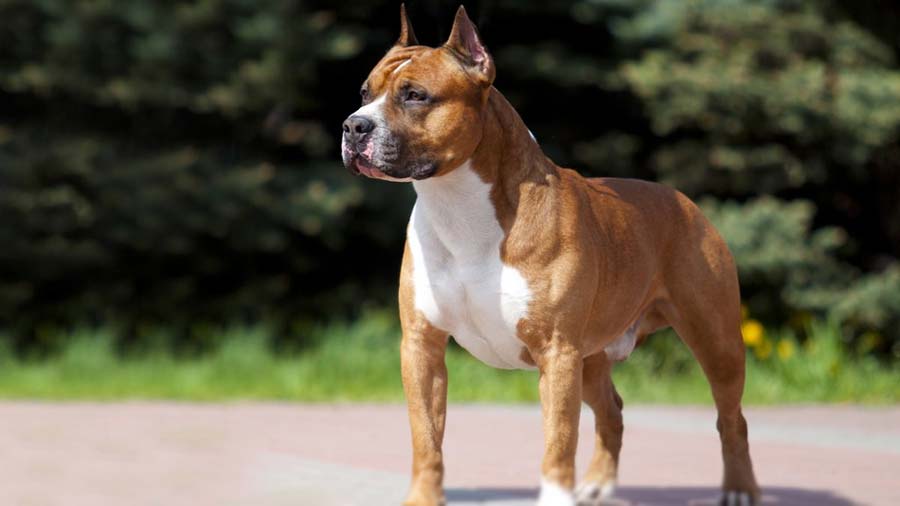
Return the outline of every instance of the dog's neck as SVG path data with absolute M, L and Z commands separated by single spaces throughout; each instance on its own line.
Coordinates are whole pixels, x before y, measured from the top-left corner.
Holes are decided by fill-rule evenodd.
M 516 111 L 496 89 L 491 88 L 484 112 L 482 138 L 472 157 L 459 167 L 443 175 L 412 183 L 418 195 L 417 207 L 421 209 L 416 220 L 427 220 L 440 233 L 442 242 L 449 245 L 469 244 L 471 251 L 492 248 L 509 223 L 503 218 L 516 215 L 522 193 L 527 186 L 552 184 L 557 178 L 557 168 L 544 154 L 536 141 Z M 501 229 L 484 224 L 499 224 Z
M 535 184 L 546 184 L 549 178 L 555 178 L 557 168 L 545 155 L 517 112 L 501 93 L 492 87 L 490 91 L 484 114 L 482 139 L 472 157 L 474 168 L 484 180 L 494 187 L 496 204 L 517 205 L 521 185 L 530 183 Z

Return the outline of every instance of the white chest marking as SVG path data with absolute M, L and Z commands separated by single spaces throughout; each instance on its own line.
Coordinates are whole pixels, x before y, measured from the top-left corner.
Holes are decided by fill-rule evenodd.
M 408 237 L 413 266 L 415 306 L 435 326 L 449 332 L 459 344 L 484 363 L 499 368 L 532 368 L 519 358 L 524 345 L 518 338 L 516 330 L 518 322 L 526 316 L 531 294 L 526 281 L 517 269 L 503 264 L 500 255 L 500 247 L 504 237 L 489 196 L 490 188 L 471 168 L 471 162 L 467 162 L 444 176 L 413 182 L 418 198 L 409 222 Z

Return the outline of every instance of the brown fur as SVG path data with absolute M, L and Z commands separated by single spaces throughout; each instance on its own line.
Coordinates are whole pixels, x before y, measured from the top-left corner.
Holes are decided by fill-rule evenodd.
M 584 481 L 601 483 L 615 478 L 622 435 L 621 401 L 610 378 L 611 364 L 602 349 L 635 323 L 639 339 L 663 326 L 672 326 L 696 356 L 708 378 L 718 411 L 725 469 L 723 489 L 757 494 L 740 405 L 744 381 L 744 350 L 740 330 L 739 291 L 735 265 L 723 240 L 694 204 L 681 193 L 659 184 L 627 179 L 585 179 L 573 170 L 560 168 L 546 158 L 511 105 L 492 86 L 493 66 L 468 62 L 464 37 L 471 24 L 461 9 L 448 44 L 438 49 L 405 45 L 414 39 L 404 12 L 400 42 L 379 63 L 368 77 L 369 97 L 389 93 L 385 115 L 409 151 L 426 155 L 439 162 L 438 177 L 469 159 L 482 180 L 492 185 L 491 199 L 505 236 L 501 249 L 502 261 L 521 272 L 534 296 L 517 328 L 523 359 L 538 366 L 546 443 L 542 471 L 545 478 L 570 489 L 575 483 L 574 458 L 581 401 L 592 407 L 596 418 L 596 450 Z M 402 377 L 408 403 L 413 445 L 413 481 L 406 505 L 430 506 L 442 503 L 443 466 L 441 449 L 446 409 L 447 374 L 443 359 L 449 335 L 433 326 L 415 309 L 411 254 L 407 246 L 401 271 L 399 297 L 402 328 Z M 431 106 L 411 113 L 391 98 L 410 82 L 423 87 L 435 98 Z M 396 72 L 399 65 L 410 58 L 413 62 Z

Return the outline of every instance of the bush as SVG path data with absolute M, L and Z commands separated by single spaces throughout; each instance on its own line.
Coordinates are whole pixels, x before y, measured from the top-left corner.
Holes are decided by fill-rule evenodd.
M 264 316 L 286 319 L 313 317 L 367 300 L 390 301 L 386 287 L 395 277 L 404 211 L 386 204 L 409 195 L 399 186 L 368 193 L 339 166 L 335 136 L 329 130 L 339 131 L 338 111 L 328 110 L 321 78 L 327 68 L 358 54 L 366 36 L 383 45 L 380 32 L 359 32 L 353 22 L 337 23 L 334 12 L 288 2 L 207 1 L 188 3 L 26 1 L 0 0 L 0 199 L 0 239 L 0 325 L 16 328 L 19 342 L 44 347 L 39 326 L 123 320 L 134 330 L 160 324 L 182 326 L 182 340 L 194 340 L 193 321 L 256 320 Z M 383 270 L 370 270 L 371 263 L 384 264 Z
M 362 306 L 391 304 L 412 192 L 405 187 L 351 179 L 341 167 L 337 155 L 340 121 L 355 109 L 358 86 L 397 34 L 397 7 L 391 2 L 320 2 L 209 0 L 189 2 L 0 0 L 0 241 L 0 325 L 20 348 L 54 349 L 58 327 L 115 321 L 126 341 L 139 341 L 159 327 L 179 329 L 171 340 L 189 349 L 206 347 L 203 328 L 228 322 L 279 321 L 281 336 L 326 314 L 356 314 Z M 885 352 L 898 343 L 898 252 L 900 248 L 900 123 L 898 50 L 892 26 L 869 8 L 799 0 L 506 2 L 470 9 L 498 62 L 498 87 L 507 94 L 552 159 L 591 175 L 633 176 L 661 180 L 700 198 L 736 252 L 747 302 L 767 326 L 815 316 L 840 318 L 847 336 L 881 343 L 873 348 Z M 413 4 L 409 6 L 420 40 L 435 45 L 446 36 L 455 5 Z

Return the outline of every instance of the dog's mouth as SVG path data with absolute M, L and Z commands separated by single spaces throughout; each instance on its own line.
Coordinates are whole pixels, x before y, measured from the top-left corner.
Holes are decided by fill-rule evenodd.
M 387 163 L 382 160 L 377 164 L 372 158 L 372 149 L 370 145 L 365 146 L 365 149 L 355 149 L 342 142 L 342 156 L 345 166 L 352 174 L 369 178 L 395 182 L 409 182 L 429 178 L 437 172 L 437 163 L 423 159 L 411 162 L 405 168 L 395 163 Z
M 388 179 L 392 178 L 388 175 L 372 161 L 370 157 L 372 149 L 370 144 L 363 149 L 354 149 L 348 146 L 346 143 L 342 143 L 342 153 L 345 166 L 353 175 L 363 176 L 375 179 Z
M 410 182 L 413 178 L 399 178 L 391 175 L 375 165 L 372 161 L 362 155 L 357 153 L 351 157 L 346 166 L 354 175 L 363 176 L 370 178 L 395 182 Z
M 372 162 L 360 154 L 356 154 L 351 160 L 348 167 L 354 174 L 378 179 L 379 178 L 387 177 L 383 171 L 375 166 Z

